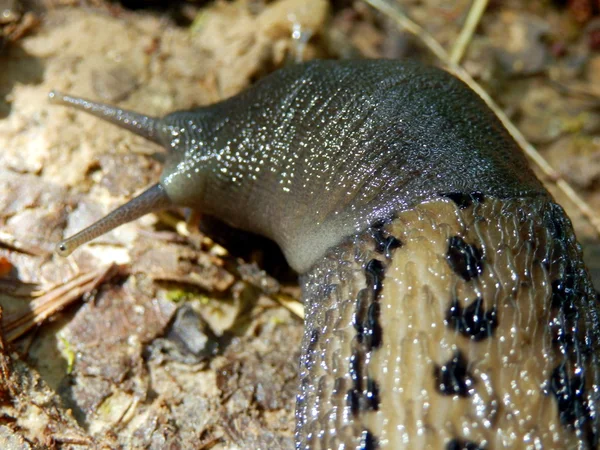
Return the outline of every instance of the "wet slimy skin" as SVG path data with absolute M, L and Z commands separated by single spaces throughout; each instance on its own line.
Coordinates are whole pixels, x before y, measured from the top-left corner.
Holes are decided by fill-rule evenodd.
M 580 260 L 580 250 L 573 238 L 562 239 L 571 229 L 560 206 L 537 199 L 502 200 L 480 196 L 466 208 L 446 198 L 419 204 L 380 227 L 348 240 L 334 249 L 303 278 L 307 307 L 306 331 L 301 364 L 301 389 L 298 416 L 303 423 L 299 437 L 303 448 L 364 448 L 415 449 L 573 449 L 597 447 L 597 413 L 598 354 L 596 321 L 597 300 Z M 321 330 L 336 330 L 334 338 Z
M 232 99 L 191 111 L 177 112 L 159 119 L 60 94 L 51 94 L 52 101 L 83 109 L 166 146 L 168 154 L 161 181 L 96 224 L 59 244 L 58 252 L 65 255 L 96 236 L 149 212 L 172 205 L 193 207 L 241 229 L 262 234 L 279 243 L 291 266 L 301 274 L 306 313 L 296 417 L 297 448 L 392 449 L 597 449 L 600 430 L 598 304 L 569 220 L 533 175 L 515 143 L 480 99 L 459 81 L 441 70 L 405 61 L 314 61 L 282 69 Z

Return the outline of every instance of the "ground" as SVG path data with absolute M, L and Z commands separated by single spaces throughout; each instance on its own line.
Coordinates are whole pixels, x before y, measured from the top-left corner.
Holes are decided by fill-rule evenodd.
M 145 10 L 99 0 L 80 4 L 68 1 L 23 2 L 0 0 L 0 302 L 4 322 L 0 356 L 0 448 L 292 448 L 299 340 L 303 329 L 294 278 L 264 242 L 242 246 L 232 238 L 223 246 L 196 229 L 186 210 L 149 216 L 113 231 L 65 259 L 53 254 L 54 245 L 157 180 L 164 155 L 162 148 L 87 115 L 47 103 L 47 93 L 55 89 L 156 116 L 225 99 L 282 65 L 317 57 L 411 57 L 438 64 L 421 43 L 361 1 L 300 0 L 211 2 L 149 2 Z M 557 174 L 541 177 L 572 218 L 597 284 L 600 279 L 600 246 L 597 232 L 554 182 L 562 176 L 596 212 L 600 206 L 600 17 L 594 15 L 600 8 L 595 0 L 524 2 L 514 0 L 489 4 L 460 64 L 491 94 L 526 137 L 550 162 Z M 397 4 L 448 49 L 452 48 L 471 5 L 471 1 L 404 0 Z

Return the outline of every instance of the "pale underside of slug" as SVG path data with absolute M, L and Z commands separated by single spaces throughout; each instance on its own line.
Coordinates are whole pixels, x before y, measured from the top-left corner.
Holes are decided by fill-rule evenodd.
M 598 308 L 594 290 L 582 264 L 571 226 L 560 207 L 539 198 L 500 200 L 488 197 L 459 196 L 460 202 L 444 199 L 423 203 L 334 249 L 303 278 L 307 315 L 301 369 L 301 389 L 297 411 L 299 448 L 390 449 L 575 449 L 598 447 L 598 398 L 599 376 L 596 321 Z

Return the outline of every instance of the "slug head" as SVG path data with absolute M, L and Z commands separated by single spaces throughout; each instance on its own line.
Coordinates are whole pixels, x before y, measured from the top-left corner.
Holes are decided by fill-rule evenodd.
M 206 142 L 206 135 L 203 131 L 204 127 L 201 123 L 203 118 L 203 109 L 198 109 L 191 112 L 177 112 L 167 115 L 158 122 L 157 133 L 161 141 L 161 145 L 168 149 L 161 177 L 161 183 L 164 187 L 173 204 L 194 208 L 202 207 L 206 180 L 214 166 L 214 153 L 208 150 L 209 146 Z

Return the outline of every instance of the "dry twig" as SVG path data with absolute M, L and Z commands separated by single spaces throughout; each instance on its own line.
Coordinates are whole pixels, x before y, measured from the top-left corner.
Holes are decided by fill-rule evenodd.
M 114 264 L 90 272 L 79 275 L 70 281 L 52 290 L 30 302 L 30 309 L 25 312 L 11 315 L 4 318 L 3 323 L 4 338 L 9 342 L 13 341 L 54 314 L 79 298 L 84 294 L 93 290 L 101 283 L 111 276 L 114 271 L 119 267 Z
M 488 4 L 488 0 L 474 0 L 470 9 L 464 25 L 460 33 L 451 50 L 449 59 L 455 64 L 459 64 L 471 40 L 472 36 L 478 25 Z
M 547 181 L 554 183 L 575 205 L 600 235 L 600 218 L 595 214 L 590 206 L 583 200 L 560 174 L 556 171 L 552 167 L 518 129 L 481 86 L 459 65 L 453 62 L 444 48 L 425 30 L 405 15 L 399 8 L 385 0 L 363 0 L 368 4 L 390 18 L 399 26 L 417 37 L 446 65 L 447 69 L 460 79 L 479 95 L 493 111 L 525 153 L 539 168 L 545 176 Z
M 302 303 L 298 300 L 286 294 L 278 293 L 270 296 L 275 300 L 281 305 L 287 309 L 295 315 L 301 319 L 304 319 L 304 308 Z

